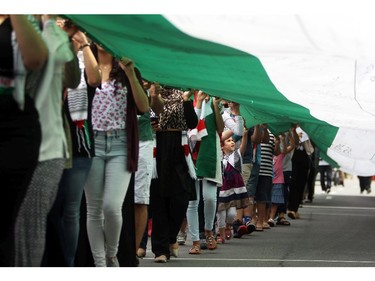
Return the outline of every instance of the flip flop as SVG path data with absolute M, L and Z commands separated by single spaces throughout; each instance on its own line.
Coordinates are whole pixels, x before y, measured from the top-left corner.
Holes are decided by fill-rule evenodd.
M 200 254 L 200 246 L 198 245 L 193 245 L 191 249 L 190 247 L 189 254 L 190 254 L 197 255 L 195 254 Z

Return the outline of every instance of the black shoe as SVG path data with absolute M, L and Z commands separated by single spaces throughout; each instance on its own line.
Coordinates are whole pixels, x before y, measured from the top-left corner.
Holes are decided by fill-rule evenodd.
M 200 242 L 200 246 L 201 250 L 205 250 L 208 249 L 207 242 L 206 244 L 205 232 L 200 232 L 199 235 Z
M 246 223 L 247 233 L 248 234 L 249 234 L 255 231 L 256 227 L 251 221 L 249 221 Z
M 206 239 L 200 239 L 200 246 L 201 250 L 205 250 L 208 249 L 207 242 L 206 244 Z
M 247 227 L 244 225 L 243 225 L 241 221 L 238 220 L 233 223 L 233 237 L 236 238 L 240 238 L 245 234 L 247 234 Z
M 330 188 L 327 188 L 326 193 L 329 194 L 331 190 Z

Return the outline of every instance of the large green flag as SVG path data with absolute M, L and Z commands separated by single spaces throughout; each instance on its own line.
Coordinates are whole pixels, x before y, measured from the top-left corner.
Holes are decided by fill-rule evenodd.
M 374 97 L 375 83 L 375 60 L 370 59 L 375 46 L 371 28 L 375 23 L 371 18 L 356 19 L 344 17 L 323 17 L 285 15 L 275 16 L 170 15 L 65 15 L 86 32 L 93 41 L 102 45 L 116 57 L 126 56 L 132 58 L 141 71 L 144 78 L 174 87 L 199 89 L 211 95 L 241 103 L 241 112 L 249 126 L 267 122 L 274 134 L 288 129 L 291 123 L 298 122 L 325 155 L 343 170 L 354 174 L 367 175 L 375 175 L 375 146 L 371 139 L 375 139 Z

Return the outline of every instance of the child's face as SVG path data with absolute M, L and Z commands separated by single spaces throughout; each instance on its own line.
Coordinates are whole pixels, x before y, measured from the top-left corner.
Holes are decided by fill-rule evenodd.
M 231 137 L 227 139 L 226 139 L 223 144 L 223 147 L 222 148 L 224 152 L 233 152 L 235 149 L 235 143 L 232 137 Z

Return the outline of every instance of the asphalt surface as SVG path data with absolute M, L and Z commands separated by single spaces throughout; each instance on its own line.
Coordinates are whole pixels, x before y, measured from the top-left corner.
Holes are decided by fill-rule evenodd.
M 262 232 L 254 232 L 239 239 L 232 238 L 224 244 L 220 244 L 215 251 L 201 250 L 201 255 L 189 255 L 188 251 L 192 244 L 189 235 L 185 245 L 180 246 L 178 259 L 173 257 L 165 264 L 154 263 L 154 256 L 151 250 L 150 239 L 148 246 L 146 257 L 140 260 L 140 267 L 242 267 L 246 268 L 269 267 L 279 268 L 284 267 L 375 267 L 375 190 L 371 193 L 360 194 L 358 179 L 354 177 L 345 180 L 345 187 L 339 186 L 333 186 L 332 191 L 328 194 L 322 192 L 318 180 L 316 183 L 314 199 L 312 203 L 304 203 L 299 210 L 301 218 L 294 220 L 289 219 L 291 226 L 276 226 Z

